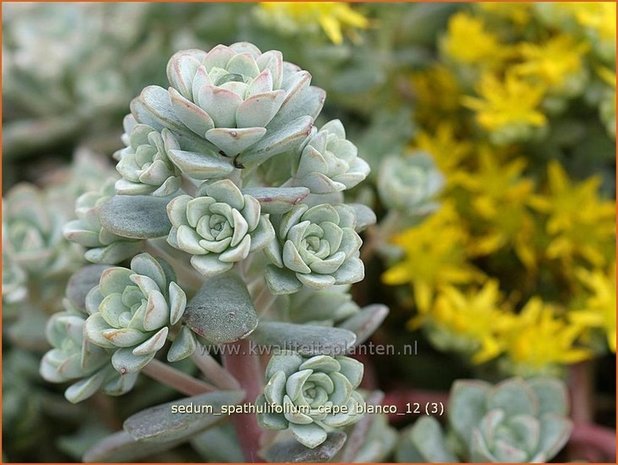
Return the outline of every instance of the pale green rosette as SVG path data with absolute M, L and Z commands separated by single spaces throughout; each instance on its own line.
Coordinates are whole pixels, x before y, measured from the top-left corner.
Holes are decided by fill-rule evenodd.
M 131 260 L 131 268 L 113 267 L 102 272 L 99 285 L 89 292 L 86 298 L 86 309 L 90 315 L 85 324 L 85 335 L 88 340 L 99 347 L 113 351 L 112 364 L 116 370 L 122 374 L 139 372 L 164 345 L 171 327 L 178 323 L 184 312 L 187 300 L 185 293 L 175 281 L 175 274 L 168 264 L 147 254 L 139 254 Z
M 11 188 L 3 202 L 3 255 L 10 257 L 11 261 L 29 275 L 38 276 L 52 276 L 73 271 L 80 263 L 80 249 L 65 240 L 62 233 L 62 225 L 67 219 L 65 213 L 61 209 L 51 203 L 45 192 L 32 185 L 23 183 Z
M 64 228 L 64 236 L 69 240 L 77 243 L 87 248 L 84 257 L 89 261 L 95 263 L 116 264 L 132 256 L 141 251 L 143 244 L 141 240 L 130 239 L 119 236 L 109 231 L 102 226 L 98 215 L 98 210 L 101 205 L 109 200 L 114 194 L 114 179 L 109 179 L 102 187 L 100 191 L 87 192 L 79 197 L 76 202 L 75 212 L 78 218 L 66 224 Z
M 364 266 L 359 257 L 359 251 L 362 241 L 355 230 L 356 220 L 354 213 L 350 208 L 344 205 L 333 206 L 328 204 L 322 204 L 310 208 L 306 205 L 298 205 L 284 215 L 276 225 L 277 239 L 265 250 L 273 264 L 268 266 L 265 275 L 268 286 L 273 294 L 289 294 L 299 291 L 303 285 L 316 289 L 325 289 L 336 284 L 349 284 L 361 281 L 364 277 Z
M 321 110 L 324 99 L 324 91 L 310 86 L 311 75 L 294 65 L 284 62 L 281 52 L 272 50 L 263 53 L 254 45 L 243 41 L 229 46 L 218 45 L 208 52 L 194 49 L 177 52 L 169 61 L 166 71 L 170 86 L 168 90 L 155 86 L 149 86 L 131 104 L 132 114 L 138 122 L 150 125 L 156 129 L 168 128 L 182 138 L 181 145 L 192 151 L 201 144 L 229 157 L 241 156 L 240 162 L 255 160 L 260 162 L 274 155 L 300 145 L 310 129 L 313 120 Z M 181 153 L 177 161 L 182 164 L 186 157 Z
M 403 431 L 398 448 L 396 457 L 399 462 L 456 462 L 460 461 L 478 463 L 548 463 L 562 448 L 569 439 L 573 424 L 568 417 L 568 395 L 563 382 L 553 378 L 540 377 L 526 380 L 519 378 L 511 378 L 493 386 L 480 380 L 462 380 L 454 382 L 446 409 L 450 431 L 446 435 L 437 420 L 432 416 L 422 417 L 411 427 Z
M 362 418 L 363 397 L 355 390 L 359 385 L 363 376 L 363 364 L 353 359 L 342 356 L 335 357 L 320 355 L 307 358 L 293 352 L 284 352 L 272 357 L 266 369 L 267 382 L 263 394 L 258 397 L 256 403 L 264 412 L 258 414 L 259 424 L 266 429 L 277 430 L 289 429 L 297 440 L 305 446 L 313 449 L 323 443 L 327 437 L 327 433 L 352 424 Z
M 378 179 L 378 191 L 382 202 L 388 208 L 408 214 L 417 215 L 427 214 L 438 207 L 435 197 L 441 190 L 444 184 L 444 178 L 437 168 L 433 160 L 429 155 L 422 152 L 417 152 L 400 157 L 388 157 L 382 162 Z
M 111 353 L 105 349 L 98 347 L 83 337 L 86 321 L 82 315 L 69 312 L 61 312 L 53 315 L 48 322 L 46 332 L 48 342 L 52 345 L 52 349 L 46 353 L 41 362 L 40 369 L 41 376 L 49 382 L 60 383 L 78 380 L 65 391 L 65 397 L 71 402 L 76 403 L 86 399 L 99 390 L 111 395 L 121 395 L 131 390 L 137 378 L 137 373 L 120 374 L 110 366 Z
M 345 129 L 340 120 L 332 120 L 324 125 L 319 131 L 315 131 L 308 139 L 301 153 L 296 171 L 292 179 L 291 185 L 308 187 L 313 194 L 322 194 L 343 191 L 357 185 L 365 179 L 371 170 L 368 163 L 358 156 L 358 149 L 353 143 L 346 139 Z
M 117 194 L 126 195 L 142 195 L 167 196 L 173 194 L 179 189 L 181 181 L 180 172 L 171 161 L 168 156 L 168 152 L 179 148 L 178 142 L 169 130 L 164 129 L 160 132 L 145 124 L 137 124 L 132 116 L 127 116 L 125 120 L 125 130 L 128 135 L 128 146 L 113 155 L 120 160 L 115 167 L 122 177 L 115 185 Z
M 167 206 L 168 215 L 173 226 L 168 236 L 168 244 L 191 255 L 191 265 L 205 277 L 217 275 L 230 270 L 236 263 L 245 259 L 250 253 L 263 248 L 274 239 L 274 231 L 267 215 L 262 215 L 260 203 L 254 197 L 242 193 L 231 180 L 221 180 L 213 183 L 206 183 L 199 189 L 197 198 L 185 195 L 174 198 Z

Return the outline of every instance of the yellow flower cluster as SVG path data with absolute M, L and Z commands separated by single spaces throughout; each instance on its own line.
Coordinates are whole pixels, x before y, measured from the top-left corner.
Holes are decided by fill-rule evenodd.
M 267 25 L 272 26 L 285 33 L 293 33 L 299 31 L 317 32 L 321 29 L 334 44 L 341 44 L 343 40 L 343 32 L 345 28 L 351 31 L 358 29 L 367 29 L 370 23 L 366 17 L 352 9 L 348 4 L 341 2 L 265 2 L 258 5 L 257 16 Z
M 403 251 L 403 258 L 391 266 L 382 277 L 389 285 L 410 285 L 415 315 L 410 321 L 410 328 L 422 326 L 436 347 L 465 354 L 475 363 L 496 363 L 508 372 L 524 375 L 555 372 L 563 366 L 590 358 L 616 346 L 615 202 L 603 198 L 599 176 L 575 181 L 558 159 L 566 160 L 548 140 L 556 119 L 591 86 L 595 91 L 583 99 L 597 106 L 611 138 L 615 124 L 615 64 L 598 53 L 600 41 L 616 35 L 605 16 L 616 18 L 615 5 L 605 4 L 528 4 L 484 3 L 453 15 L 440 45 L 440 60 L 411 76 L 412 94 L 415 98 L 415 123 L 418 129 L 411 146 L 431 154 L 447 180 L 440 209 L 419 225 L 396 234 L 391 241 Z M 589 113 L 582 112 L 581 125 L 589 124 Z M 562 18 L 548 14 L 561 12 Z M 569 118 L 578 113 L 571 108 Z
M 597 52 L 601 42 L 615 39 L 616 5 L 599 3 L 583 4 L 559 3 L 549 6 L 538 4 L 483 3 L 471 11 L 461 11 L 450 18 L 447 32 L 440 44 L 444 61 L 449 64 L 465 94 L 460 97 L 460 103 L 474 112 L 477 125 L 496 143 L 504 144 L 529 140 L 542 135 L 548 124 L 547 111 L 552 115 L 563 111 L 568 101 L 581 96 L 592 81 L 596 84 L 602 81 L 590 71 L 602 65 L 615 67 L 615 54 Z M 602 119 L 612 118 L 600 109 Z M 535 34 L 529 33 L 536 28 L 542 31 Z

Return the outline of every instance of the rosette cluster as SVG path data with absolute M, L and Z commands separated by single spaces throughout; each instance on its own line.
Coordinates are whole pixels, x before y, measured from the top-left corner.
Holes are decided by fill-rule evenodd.
M 352 424 L 362 418 L 363 397 L 355 390 L 359 385 L 363 376 L 363 364 L 353 359 L 342 356 L 319 355 L 308 358 L 294 352 L 284 352 L 272 357 L 266 370 L 267 383 L 263 394 L 258 398 L 257 405 L 264 411 L 258 414 L 259 425 L 272 430 L 282 430 L 289 429 L 297 440 L 308 448 L 315 448 L 327 439 L 327 432 Z
M 358 149 L 353 143 L 346 139 L 345 129 L 340 120 L 332 120 L 324 125 L 319 131 L 314 129 L 313 133 L 307 140 L 301 153 L 298 165 L 293 178 L 293 185 L 308 187 L 312 193 L 319 194 L 338 192 L 354 187 L 364 180 L 371 170 L 368 163 L 358 156 Z
M 378 179 L 378 189 L 381 201 L 389 208 L 409 214 L 420 215 L 428 213 L 436 209 L 438 205 L 435 199 L 444 185 L 444 178 L 436 166 L 431 156 L 421 152 L 417 152 L 401 157 L 388 157 L 382 162 Z
M 84 331 L 88 340 L 99 347 L 113 351 L 111 362 L 115 369 L 121 374 L 137 372 L 149 363 L 166 342 L 170 327 L 178 323 L 184 312 L 186 304 L 186 294 L 176 282 L 175 274 L 168 264 L 147 254 L 141 254 L 134 257 L 131 262 L 131 268 L 115 267 L 108 268 L 102 273 L 99 285 L 93 288 L 86 297 L 86 310 L 90 315 L 86 321 Z
M 273 294 L 287 294 L 298 292 L 304 285 L 316 289 L 324 289 L 337 284 L 350 284 L 362 280 L 364 276 L 364 266 L 359 257 L 359 250 L 362 242 L 355 230 L 356 220 L 353 210 L 345 205 L 336 205 L 322 204 L 310 208 L 305 204 L 295 206 L 291 211 L 282 216 L 276 225 L 277 241 L 273 241 L 266 251 L 273 264 L 266 269 L 266 280 Z
M 41 376 L 47 381 L 59 383 L 70 381 L 78 381 L 65 390 L 65 398 L 74 403 L 79 402 L 91 396 L 100 389 L 108 395 L 121 395 L 129 391 L 135 383 L 138 373 L 132 373 L 122 374 L 112 368 L 110 362 L 111 353 L 107 350 L 91 343 L 84 335 L 84 329 L 86 321 L 83 315 L 76 312 L 67 311 L 54 314 L 48 322 L 46 329 L 46 338 L 53 348 L 46 353 L 41 362 L 40 369 Z
M 160 132 L 145 124 L 137 124 L 134 118 L 128 116 L 125 120 L 125 130 L 128 137 L 128 146 L 122 150 L 116 152 L 115 156 L 119 161 L 116 168 L 123 178 L 116 182 L 115 187 L 118 194 L 132 195 L 149 194 L 156 196 L 165 196 L 170 195 L 177 191 L 180 186 L 179 170 L 170 160 L 168 154 L 170 150 L 179 149 L 179 145 L 170 130 L 164 129 Z
M 250 195 L 243 194 L 231 180 L 221 180 L 210 184 L 204 184 L 195 198 L 185 195 L 174 198 L 168 205 L 168 214 L 173 226 L 168 237 L 169 244 L 192 255 L 191 262 L 194 268 L 205 276 L 210 276 L 226 272 L 236 263 L 247 258 L 250 252 L 264 248 L 274 237 L 273 228 L 266 215 L 262 215 L 260 203 Z

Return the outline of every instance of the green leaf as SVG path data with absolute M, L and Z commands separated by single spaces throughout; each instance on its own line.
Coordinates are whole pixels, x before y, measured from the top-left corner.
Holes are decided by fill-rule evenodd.
M 498 409 L 502 409 L 505 413 L 507 417 L 519 414 L 538 415 L 540 406 L 538 400 L 534 394 L 534 392 L 524 380 L 520 378 L 513 378 L 504 381 L 496 385 L 489 393 L 486 406 L 488 410 Z
M 343 446 L 346 440 L 346 434 L 342 432 L 333 432 L 329 434 L 324 442 L 315 448 L 311 449 L 294 440 L 289 439 L 276 442 L 264 450 L 260 451 L 260 455 L 269 462 L 290 462 L 297 463 L 320 462 L 326 462 L 331 460 Z
M 338 326 L 341 328 L 347 329 L 356 334 L 356 340 L 355 347 L 365 342 L 375 331 L 381 324 L 388 314 L 390 310 L 386 306 L 379 304 L 376 304 L 365 307 Z
M 123 427 L 135 440 L 146 441 L 164 442 L 172 441 L 185 440 L 190 438 L 197 433 L 209 427 L 226 418 L 221 412 L 223 406 L 234 405 L 242 401 L 245 395 L 244 391 L 217 391 L 177 400 L 146 409 L 131 416 L 124 422 Z M 199 412 L 184 413 L 189 408 L 205 408 L 212 409 L 212 413 L 208 412 Z
M 413 446 L 420 454 L 423 458 L 425 462 L 456 462 L 458 461 L 454 454 L 449 449 L 440 425 L 435 418 L 428 416 L 424 416 L 417 420 L 409 431 L 406 436 Z
M 258 344 L 281 350 L 293 350 L 304 355 L 311 355 L 330 354 L 339 355 L 343 354 L 355 344 L 356 336 L 352 332 L 345 329 L 320 326 L 291 324 L 290 323 L 262 321 L 250 337 Z
M 305 187 L 278 187 L 274 188 L 262 187 L 248 188 L 243 189 L 243 193 L 252 196 L 260 202 L 262 213 L 282 214 L 288 212 L 292 207 L 300 202 L 309 195 L 310 191 Z
M 454 383 L 450 393 L 448 408 L 450 426 L 465 444 L 469 444 L 473 429 L 478 426 L 486 411 L 486 397 L 492 386 L 486 382 L 475 380 L 459 380 Z
M 269 131 L 261 140 L 242 153 L 238 158 L 239 163 L 247 167 L 251 167 L 259 165 L 273 156 L 299 146 L 304 139 L 309 135 L 312 126 L 313 120 L 310 116 L 303 116 L 273 131 Z
M 536 395 L 540 409 L 540 414 L 549 413 L 553 413 L 565 416 L 568 414 L 568 394 L 564 384 L 558 380 L 553 378 L 546 378 L 540 377 L 527 380 L 528 385 L 532 388 Z
M 113 233 L 123 237 L 135 239 L 143 239 L 161 237 L 167 235 L 172 226 L 168 218 L 166 208 L 170 198 L 146 196 L 126 196 L 116 195 L 102 205 L 99 210 L 99 218 L 103 227 Z
M 83 462 L 131 462 L 155 455 L 172 448 L 183 442 L 182 440 L 174 441 L 167 441 L 149 442 L 137 441 L 124 431 L 119 431 L 105 438 L 97 443 L 86 452 L 83 457 Z
M 212 343 L 225 343 L 237 341 L 251 333 L 258 326 L 258 318 L 250 295 L 243 280 L 235 272 L 231 271 L 224 274 L 216 276 L 206 281 L 186 307 L 183 318 L 187 325 L 196 333 L 202 336 Z

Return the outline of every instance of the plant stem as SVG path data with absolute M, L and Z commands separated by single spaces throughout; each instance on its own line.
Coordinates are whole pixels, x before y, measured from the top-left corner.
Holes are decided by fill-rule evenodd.
M 217 387 L 224 390 L 235 390 L 240 389 L 240 383 L 208 353 L 201 343 L 191 357 L 193 361 L 203 374 Z
M 615 463 L 616 459 L 616 431 L 593 424 L 585 423 L 575 425 L 569 442 L 570 448 L 575 447 L 581 455 L 574 458 L 589 460 L 595 462 L 602 462 Z
M 199 380 L 158 360 L 154 359 L 143 368 L 142 373 L 168 386 L 169 386 L 186 395 L 191 396 L 218 390 L 215 386 Z
M 569 367 L 569 384 L 571 396 L 571 416 L 575 424 L 584 423 L 591 423 L 593 420 L 593 408 L 592 403 L 594 387 L 593 384 L 593 366 L 590 361 L 585 361 L 573 365 Z
M 242 388 L 246 393 L 245 402 L 254 403 L 259 394 L 261 394 L 263 386 L 263 373 L 259 359 L 256 355 L 251 353 L 248 340 L 241 340 L 230 344 L 236 345 L 223 353 L 223 365 L 240 383 Z M 257 422 L 256 416 L 252 414 L 234 414 L 231 418 L 237 433 L 245 459 L 250 462 L 263 462 L 257 454 L 260 443 L 262 432 Z

